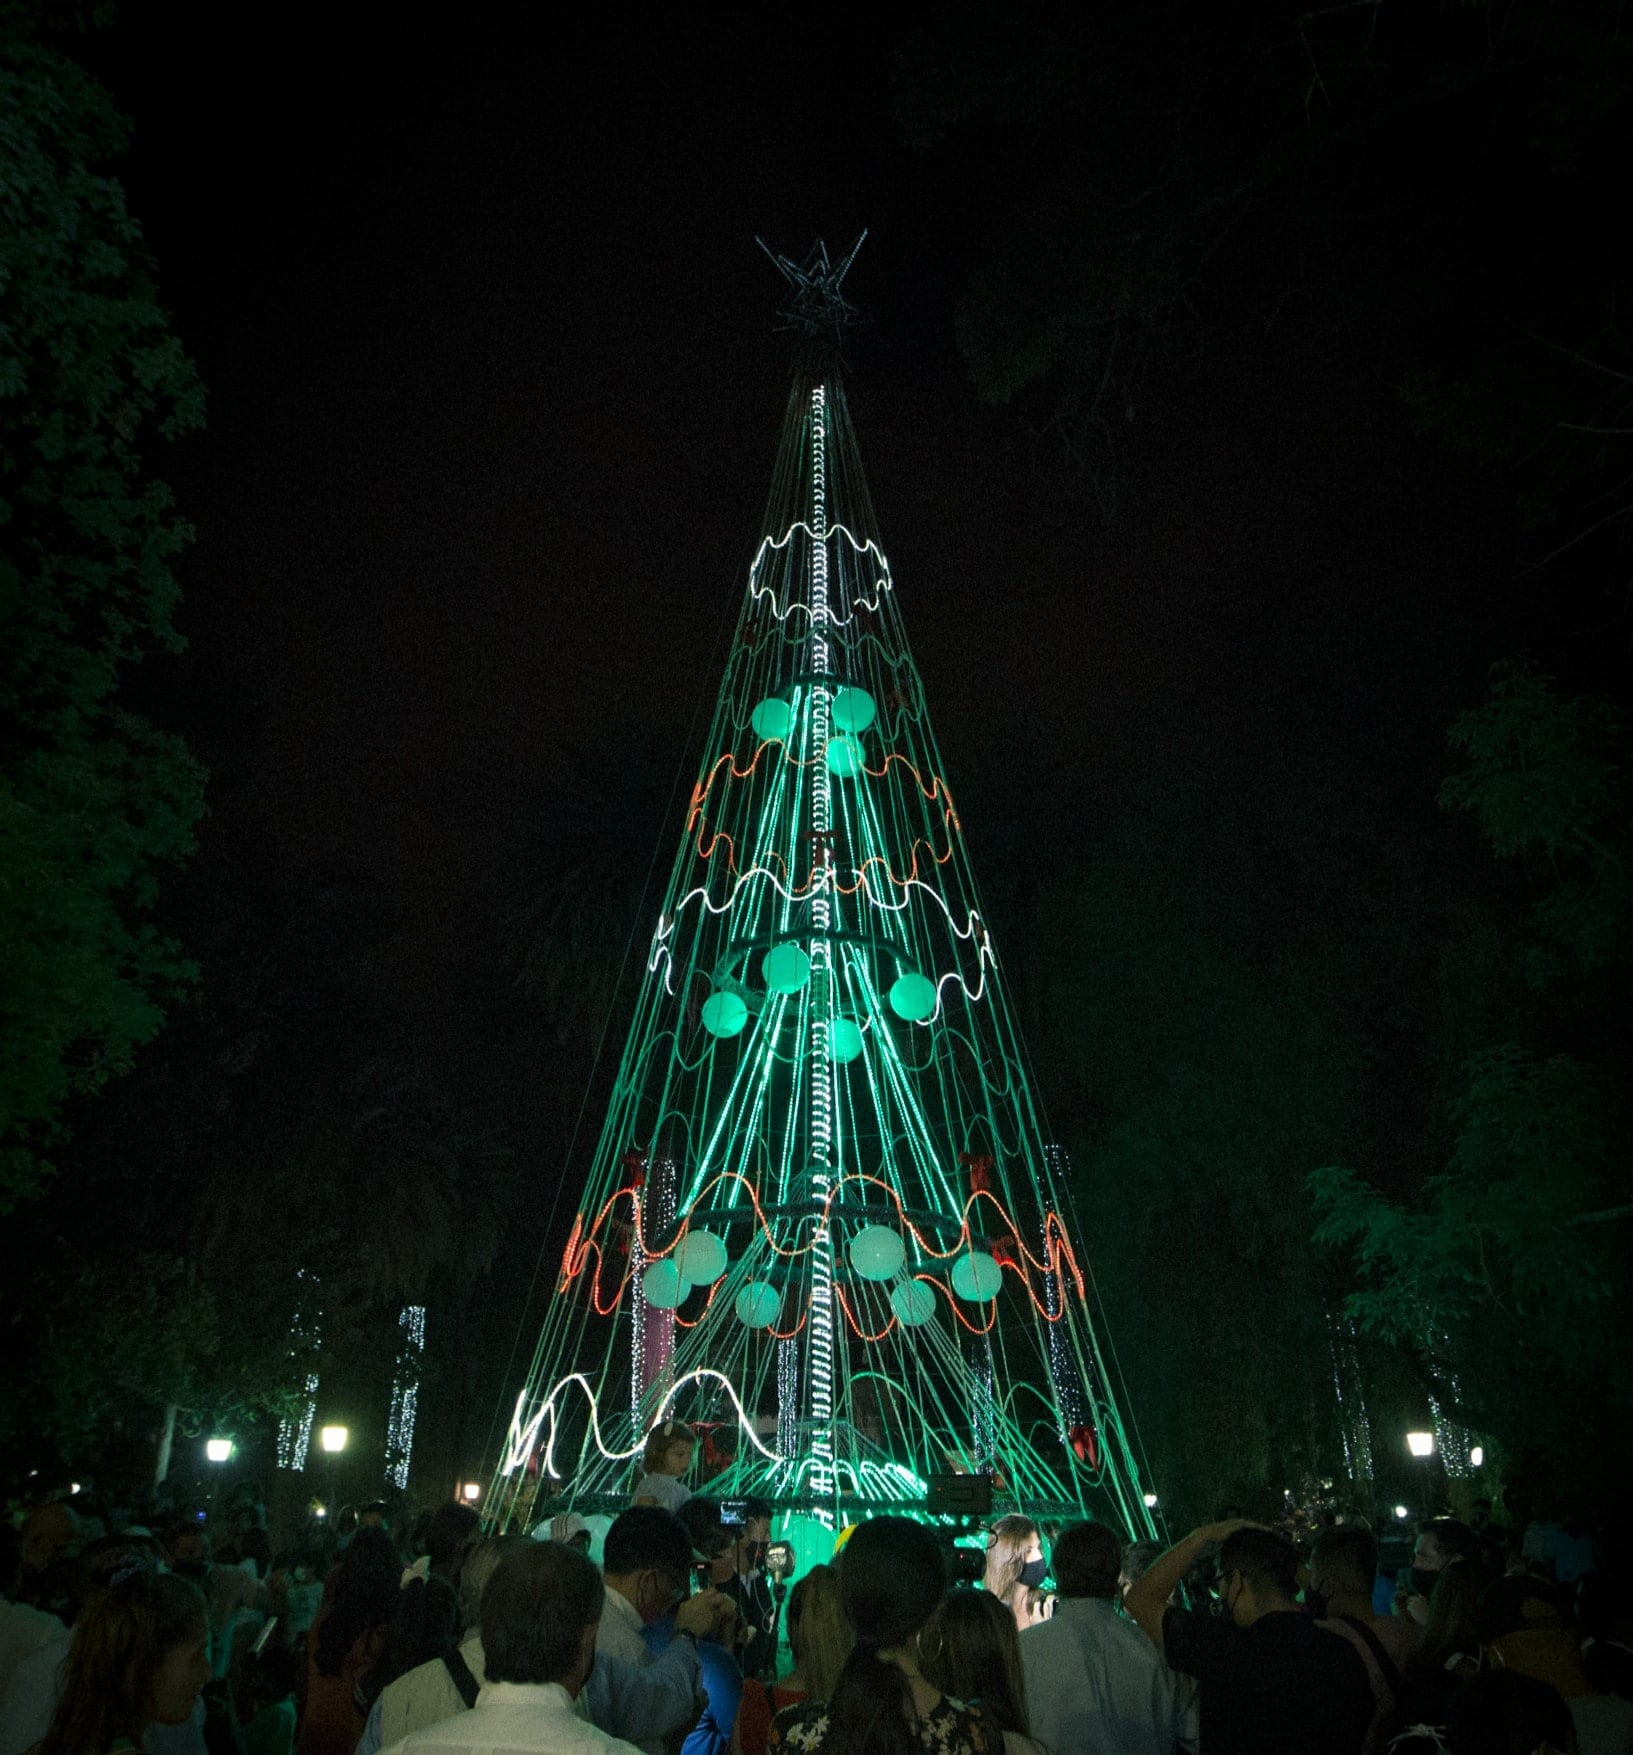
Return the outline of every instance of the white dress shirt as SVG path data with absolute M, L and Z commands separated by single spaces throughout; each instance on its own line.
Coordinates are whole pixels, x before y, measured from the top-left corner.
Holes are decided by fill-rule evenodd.
M 1168 1667 L 1158 1649 L 1135 1624 L 1121 1616 L 1111 1599 L 1059 1597 L 1050 1619 L 1019 1634 L 1030 1730 L 1057 1755 L 1171 1755 L 1176 1747 L 1195 1752 L 1199 1740 L 1194 1691 Z
M 638 1755 L 633 1745 L 607 1735 L 577 1716 L 572 1699 L 562 1685 L 485 1682 L 474 1707 L 390 1745 L 387 1755 Z
M 652 1655 L 641 1636 L 643 1621 L 635 1607 L 617 1591 L 610 1587 L 604 1587 L 604 1606 L 596 1637 L 596 1650 L 621 1659 L 637 1667 L 644 1668 L 652 1662 Z

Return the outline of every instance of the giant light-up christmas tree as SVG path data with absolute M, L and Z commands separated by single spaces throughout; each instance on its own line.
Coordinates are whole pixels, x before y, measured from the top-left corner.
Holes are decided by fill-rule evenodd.
M 1041 1123 L 993 937 L 985 921 L 873 515 L 838 371 L 838 334 L 851 312 L 840 287 L 856 249 L 835 266 L 820 245 L 804 263 L 774 258 L 795 292 L 787 317 L 802 339 L 769 501 L 678 853 L 654 930 L 613 1094 L 526 1383 L 518 1395 L 487 1509 L 500 1522 L 547 1476 L 569 1480 L 576 1505 L 624 1501 L 645 1431 L 667 1416 L 705 1426 L 711 1491 L 760 1494 L 827 1522 L 924 1499 L 926 1475 L 991 1473 L 996 1504 L 1110 1515 L 1135 1534 L 1153 1527 L 1090 1314 L 1091 1285 L 1070 1217 L 1061 1157 Z

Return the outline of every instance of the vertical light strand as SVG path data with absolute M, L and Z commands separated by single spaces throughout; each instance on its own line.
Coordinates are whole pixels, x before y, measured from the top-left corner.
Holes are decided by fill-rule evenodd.
M 630 1343 L 630 1410 L 632 1442 L 638 1442 L 642 1434 L 642 1400 L 646 1385 L 645 1380 L 647 1305 L 643 1285 L 643 1275 L 646 1263 L 642 1241 L 643 1212 L 642 1207 L 643 1195 L 636 1195 L 629 1253 Z
M 799 1349 L 797 1340 L 787 1339 L 777 1343 L 777 1383 L 778 1393 L 777 1446 L 778 1454 L 788 1459 L 796 1457 L 799 1425 Z
M 280 1418 L 277 1440 L 277 1465 L 279 1469 L 298 1472 L 305 1469 L 315 1415 L 319 1376 L 316 1368 L 321 1342 L 321 1309 L 317 1307 L 317 1276 L 302 1269 L 297 1271 L 298 1291 L 291 1331 L 291 1359 L 304 1356 L 308 1362 L 300 1411 Z
M 417 1415 L 417 1401 L 425 1344 L 426 1306 L 412 1305 L 403 1308 L 399 1316 L 399 1326 L 402 1331 L 398 1349 L 387 1426 L 385 1478 L 402 1491 L 408 1487 L 413 1439 Z
M 1055 1389 L 1058 1433 L 1063 1445 L 1069 1447 L 1072 1428 L 1081 1423 L 1081 1397 L 1066 1335 L 1062 1331 L 1063 1296 L 1059 1273 L 1047 1271 L 1044 1277 L 1049 1362 Z M 1048 1197 L 1042 1222 L 1042 1255 L 1045 1262 L 1053 1262 L 1051 1228 L 1052 1209 L 1059 1200 L 1069 1170 L 1063 1148 L 1056 1142 L 1044 1147 L 1048 1173 Z
M 673 1386 L 674 1372 L 675 1314 L 673 1309 L 649 1310 L 644 1325 L 644 1361 L 646 1394 L 649 1399 L 646 1414 L 636 1423 L 641 1426 L 646 1419 L 655 1419 L 657 1410 L 666 1402 Z M 670 1158 L 658 1158 L 652 1162 L 653 1185 L 648 1215 L 660 1237 L 667 1237 L 673 1228 L 676 1208 L 676 1163 Z
M 816 679 L 812 689 L 811 800 L 814 879 L 811 894 L 811 990 L 808 1088 L 812 1199 L 819 1211 L 827 1205 L 832 1189 L 832 1082 L 829 1047 L 831 888 L 831 783 L 827 760 L 832 695 L 824 680 L 831 672 L 828 587 L 825 385 L 819 384 L 812 389 L 810 411 L 811 502 L 810 617 L 810 671 Z M 812 1489 L 818 1501 L 831 1501 L 836 1491 L 834 1436 L 834 1239 L 831 1213 L 818 1230 L 813 1246 L 809 1357 Z

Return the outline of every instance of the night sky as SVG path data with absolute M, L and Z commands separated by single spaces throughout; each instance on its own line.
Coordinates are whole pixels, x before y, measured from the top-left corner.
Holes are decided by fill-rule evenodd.
M 199 537 L 181 563 L 186 659 L 148 669 L 143 707 L 182 730 L 211 772 L 210 809 L 178 922 L 209 964 L 210 915 L 236 887 L 291 894 L 338 883 L 377 896 L 391 930 L 367 977 L 379 1026 L 468 1071 L 528 1164 L 549 1132 L 529 1104 L 534 1038 L 508 1038 L 515 1002 L 495 928 L 525 882 L 530 839 L 574 769 L 689 781 L 701 752 L 686 733 L 712 701 L 774 461 L 792 348 L 774 326 L 782 286 L 754 238 L 794 255 L 870 232 L 846 287 L 868 319 L 851 337 L 850 407 L 951 782 L 1004 947 L 1004 900 L 1056 864 L 1130 841 L 1180 791 L 1207 807 L 1156 851 L 1271 966 L 1296 955 L 1303 923 L 1365 889 L 1369 846 L 1456 834 L 1435 806 L 1451 720 L 1481 697 L 1489 664 L 1528 646 L 1596 681 L 1602 603 L 1528 576 L 1516 550 L 1511 485 L 1449 459 L 1414 434 L 1397 389 L 1416 294 L 1399 271 L 1388 295 L 1266 301 L 1231 268 L 1200 291 L 1194 332 L 1117 399 L 1115 505 L 1049 434 L 1037 403 L 981 404 L 954 329 L 972 269 L 994 254 L 1048 135 L 973 127 L 923 155 L 909 150 L 892 109 L 891 55 L 920 20 L 913 12 L 687 15 L 429 6 L 243 10 L 133 4 L 86 54 L 136 128 L 121 174 L 159 265 L 161 292 L 209 390 L 208 429 L 161 462 Z M 528 1214 L 507 1236 L 500 1276 L 529 1274 L 543 1224 Z M 655 818 L 626 832 L 666 869 L 675 831 Z M 1393 264 L 1419 247 L 1396 206 L 1378 234 Z

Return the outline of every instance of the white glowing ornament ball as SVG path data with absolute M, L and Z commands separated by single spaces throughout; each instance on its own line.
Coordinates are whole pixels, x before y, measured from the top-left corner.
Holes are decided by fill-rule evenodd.
M 749 1013 L 745 1001 L 735 993 L 724 991 L 713 994 L 701 1007 L 701 1020 L 704 1028 L 713 1036 L 724 1039 L 738 1035 L 747 1024 Z
M 675 1251 L 676 1265 L 681 1278 L 690 1285 L 708 1285 L 719 1279 L 726 1270 L 728 1259 L 726 1246 L 720 1236 L 705 1230 L 690 1230 Z
M 890 1296 L 891 1306 L 897 1318 L 904 1327 L 911 1328 L 922 1326 L 935 1315 L 936 1297 L 932 1287 L 920 1280 L 910 1280 L 894 1287 Z
M 761 962 L 761 972 L 768 989 L 773 992 L 790 994 L 800 991 L 810 981 L 811 965 L 809 956 L 797 944 L 785 943 L 776 946 L 766 953 Z
M 688 1287 L 673 1259 L 665 1258 L 649 1264 L 642 1273 L 642 1292 L 648 1305 L 660 1309 L 674 1309 L 684 1301 Z
M 780 1295 L 775 1287 L 764 1281 L 752 1281 L 741 1287 L 734 1304 L 734 1312 L 738 1321 L 746 1327 L 758 1329 L 768 1328 L 775 1322 L 780 1310 Z
M 826 750 L 826 764 L 830 773 L 836 778 L 844 779 L 853 778 L 861 772 L 864 766 L 864 754 L 861 744 L 853 737 L 843 733 L 829 739 Z
M 751 714 L 751 726 L 758 737 L 763 741 L 785 741 L 792 727 L 793 719 L 792 709 L 787 702 L 776 696 L 760 701 Z
M 893 1277 L 905 1261 L 905 1245 L 899 1233 L 891 1227 L 871 1224 L 857 1232 L 850 1240 L 848 1251 L 852 1268 L 863 1279 L 881 1282 Z
M 858 734 L 865 731 L 873 722 L 876 715 L 876 705 L 872 696 L 865 690 L 852 686 L 842 686 L 835 694 L 831 710 L 831 721 L 835 728 L 842 732 Z
M 898 977 L 889 990 L 889 1003 L 893 1011 L 904 1020 L 912 1022 L 924 1022 L 934 1014 L 937 1003 L 937 987 L 929 978 L 917 972 L 909 972 Z
M 962 1299 L 969 1302 L 989 1302 L 996 1297 L 1002 1285 L 1002 1269 L 992 1256 L 982 1251 L 970 1251 L 955 1261 L 950 1278 L 953 1290 Z

